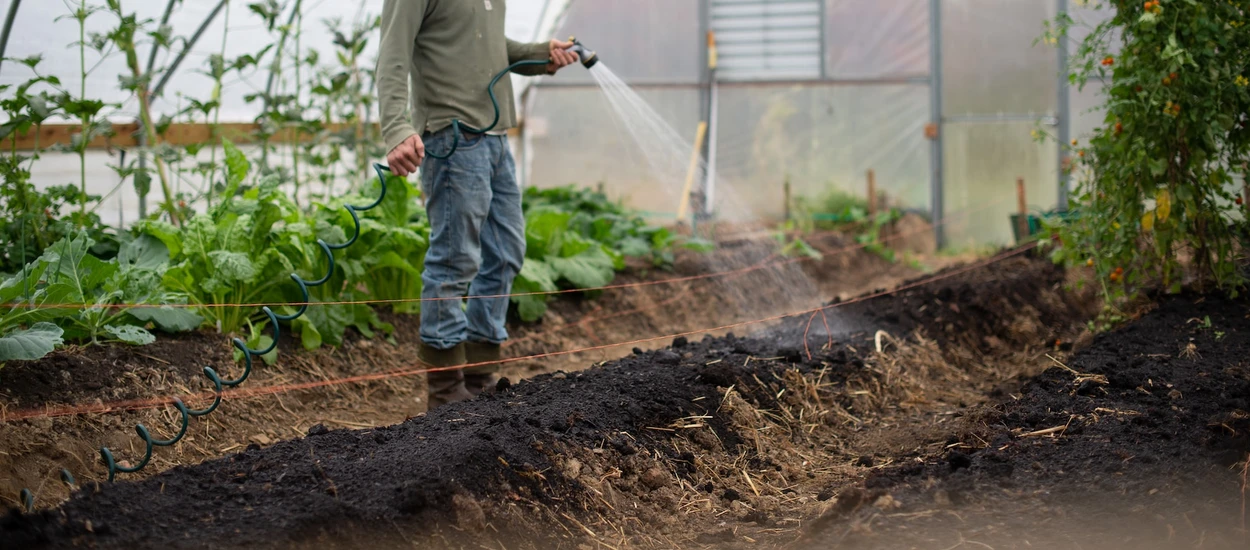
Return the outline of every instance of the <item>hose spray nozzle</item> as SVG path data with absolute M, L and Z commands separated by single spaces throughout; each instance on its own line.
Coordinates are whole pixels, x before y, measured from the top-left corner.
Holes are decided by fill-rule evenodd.
M 574 37 L 570 37 L 570 41 L 574 45 L 566 50 L 577 54 L 581 62 L 585 68 L 590 69 L 598 63 L 599 59 L 596 52 L 587 48 Z

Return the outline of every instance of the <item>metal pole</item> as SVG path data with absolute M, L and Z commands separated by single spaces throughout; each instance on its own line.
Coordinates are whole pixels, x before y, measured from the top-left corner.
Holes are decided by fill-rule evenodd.
M 141 117 L 137 121 L 139 129 L 138 140 L 138 170 L 143 173 L 146 169 L 146 161 L 147 135 Z M 159 45 L 154 43 L 151 49 L 147 65 L 147 74 L 152 75 L 155 71 L 156 60 L 159 50 Z M 159 26 L 163 27 L 167 25 L 173 11 L 179 0 L 169 0 Z M 138 201 L 140 218 L 146 217 L 146 194 L 139 194 Z
M 187 43 L 169 68 L 166 70 L 164 75 L 152 92 L 152 98 L 161 96 L 164 88 L 195 45 L 207 29 L 224 8 L 229 0 L 222 0 L 203 22 Z
M 931 214 L 937 248 L 942 249 L 945 245 L 945 234 L 942 223 L 944 216 L 943 140 L 942 115 L 942 53 L 941 0 L 929 0 L 930 20 L 930 108 L 931 124 L 935 125 L 936 134 L 932 139 L 930 156 L 931 176 Z
M 21 1 L 22 0 L 12 0 L 4 25 L 2 33 L 0 33 L 0 62 L 2 62 L 4 57 L 11 32 Z
M 1067 37 L 1062 35 L 1058 40 L 1058 81 L 1057 100 L 1058 122 L 1057 126 L 1058 146 L 1058 197 L 1057 208 L 1061 211 L 1066 211 L 1068 207 L 1070 178 L 1065 169 L 1065 160 L 1068 154 L 1065 148 L 1070 141 L 1071 123 L 1070 100 L 1070 89 L 1068 80 L 1069 68 L 1069 55 Z M 1057 17 L 1063 17 L 1068 11 L 1068 0 L 1057 0 Z

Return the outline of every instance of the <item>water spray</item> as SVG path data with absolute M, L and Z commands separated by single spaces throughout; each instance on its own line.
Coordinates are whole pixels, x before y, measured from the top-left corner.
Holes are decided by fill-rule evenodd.
M 457 151 L 461 138 L 464 133 L 483 135 L 494 129 L 498 124 L 501 115 L 498 101 L 494 89 L 499 80 L 517 68 L 529 66 L 547 66 L 551 60 L 524 60 L 513 63 L 495 75 L 486 88 L 495 113 L 494 119 L 489 126 L 479 129 L 463 123 L 457 119 L 452 120 L 453 139 L 452 144 L 448 152 L 440 155 L 427 150 L 427 155 L 435 159 L 444 160 L 449 158 Z M 577 54 L 582 65 L 588 69 L 592 68 L 600 61 L 596 52 L 586 47 L 574 37 L 570 37 L 570 41 L 574 45 L 564 51 Z

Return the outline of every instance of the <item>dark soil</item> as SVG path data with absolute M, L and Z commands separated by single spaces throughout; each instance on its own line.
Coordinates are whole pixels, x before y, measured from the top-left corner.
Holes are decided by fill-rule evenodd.
M 728 506 L 748 500 L 757 507 L 739 512 L 745 522 L 767 531 L 778 518 L 760 511 L 757 483 L 746 475 L 748 486 L 728 478 L 692 485 L 704 460 L 682 449 L 675 433 L 690 423 L 708 426 L 706 447 L 730 451 L 759 444 L 759 436 L 736 429 L 727 388 L 735 387 L 752 407 L 782 409 L 782 390 L 808 387 L 803 380 L 817 377 L 828 388 L 844 387 L 853 377 L 874 376 L 866 364 L 867 349 L 843 344 L 816 347 L 810 356 L 795 336 L 800 327 L 792 321 L 772 336 L 745 339 L 729 336 L 693 342 L 678 338 L 670 349 L 644 352 L 579 373 L 543 375 L 469 402 L 450 406 L 392 427 L 353 431 L 312 428 L 308 436 L 193 466 L 180 467 L 144 480 L 86 487 L 58 509 L 27 515 L 14 513 L 0 523 L 0 539 L 5 547 L 56 548 L 87 544 L 100 547 L 360 546 L 364 540 L 432 546 L 476 545 L 537 547 L 576 546 L 585 538 L 568 527 L 591 514 L 614 513 L 632 520 L 619 525 L 622 536 L 644 536 L 650 520 L 612 495 L 615 490 L 635 497 L 632 508 L 676 510 L 672 494 L 684 491 L 712 495 Z M 1033 289 L 1058 286 L 1063 275 L 1040 260 L 1016 259 L 948 279 L 900 296 L 871 301 L 883 311 L 902 311 L 908 307 L 934 308 L 962 295 L 982 319 L 968 325 L 969 338 L 1006 340 L 1023 333 L 1013 321 L 1020 311 L 994 306 L 1020 299 Z M 799 465 L 779 463 L 762 452 L 735 468 L 754 471 L 761 484 L 770 475 L 800 479 L 813 476 Z M 1034 305 L 1070 324 L 1084 313 L 1080 304 L 1060 302 Z M 608 457 L 613 468 L 588 477 L 568 457 Z M 738 540 L 737 528 L 685 531 L 699 541 Z M 978 295 L 975 288 L 1012 289 L 1007 298 Z M 888 321 L 870 327 L 902 334 L 906 327 Z M 614 475 L 616 480 L 603 496 L 593 488 Z M 874 459 L 865 456 L 857 462 L 870 468 Z
M 717 406 L 718 386 L 728 386 L 763 369 L 740 367 L 749 356 L 772 357 L 778 352 L 759 341 L 724 338 L 623 359 L 611 365 L 571 375 L 547 375 L 517 384 L 497 395 L 447 407 L 393 427 L 360 431 L 313 429 L 308 437 L 190 467 L 181 467 L 143 481 L 88 488 L 58 510 L 31 516 L 10 516 L 0 533 L 10 548 L 67 547 L 81 536 L 102 547 L 156 546 L 233 547 L 256 543 L 311 543 L 324 536 L 349 538 L 367 525 L 400 534 L 417 526 L 453 525 L 474 532 L 476 512 L 456 509 L 482 506 L 471 498 L 487 495 L 560 507 L 561 499 L 578 490 L 578 484 L 554 472 L 550 453 L 557 445 L 608 449 L 625 456 L 664 447 L 644 428 L 669 425 L 676 418 L 709 414 Z M 540 547 L 548 535 L 518 522 L 491 525 L 500 532 L 523 535 Z M 819 357 L 822 361 L 847 364 L 844 353 L 842 363 L 833 355 Z M 457 537 L 461 532 L 447 529 L 441 536 Z
M 1250 442 L 1250 301 L 1209 297 L 1186 296 L 1164 299 L 1157 310 L 1114 332 L 1101 335 L 1067 362 L 1071 371 L 1055 365 L 991 408 L 968 412 L 962 429 L 938 447 L 946 450 L 877 472 L 858 487 L 845 490 L 839 498 L 843 506 L 830 512 L 809 531 L 809 548 L 946 548 L 973 541 L 968 547 L 1019 548 L 1246 548 L 1249 540 L 1244 529 L 1243 472 Z M 885 495 L 890 498 L 880 506 L 872 505 Z
M 136 384 L 135 378 L 148 382 L 171 374 L 180 381 L 202 375 L 203 366 L 219 366 L 233 362 L 228 339 L 221 335 L 205 333 L 191 333 L 175 335 L 163 335 L 153 344 L 141 347 L 122 344 L 109 344 L 97 347 L 74 347 L 51 354 L 42 361 L 13 361 L 0 370 L 0 400 L 14 408 L 33 408 L 55 403 L 80 403 L 99 398 L 109 400 L 129 399 L 151 395 L 154 383 Z

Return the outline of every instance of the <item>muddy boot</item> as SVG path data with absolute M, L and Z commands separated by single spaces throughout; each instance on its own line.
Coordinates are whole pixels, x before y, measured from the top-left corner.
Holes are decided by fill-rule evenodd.
M 465 388 L 465 377 L 462 369 L 429 372 L 427 376 L 428 396 L 427 412 L 443 405 L 471 399 L 474 395 Z M 424 368 L 436 368 L 456 367 L 465 364 L 465 352 L 463 344 L 444 351 L 422 343 L 419 348 L 418 356 Z
M 502 360 L 501 346 L 497 344 L 470 341 L 465 344 L 466 363 L 471 365 L 481 363 L 491 363 L 475 367 L 470 367 L 464 371 L 465 385 L 467 390 L 474 395 L 478 395 L 484 392 L 488 393 L 494 390 L 498 382 L 498 374 L 500 367 L 498 361 Z

